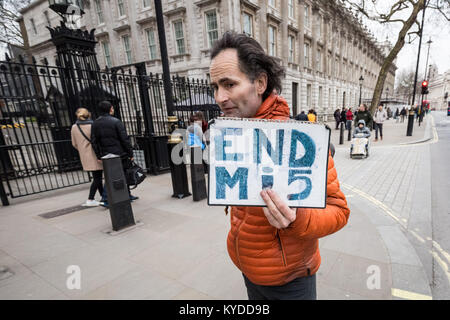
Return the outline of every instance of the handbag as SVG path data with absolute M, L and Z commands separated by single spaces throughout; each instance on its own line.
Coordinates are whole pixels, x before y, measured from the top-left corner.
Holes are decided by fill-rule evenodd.
M 131 190 L 135 189 L 140 183 L 141 183 L 145 180 L 146 176 L 145 172 L 137 163 L 133 161 L 130 167 L 125 170 L 127 184 L 130 186 L 135 186 L 129 189 Z

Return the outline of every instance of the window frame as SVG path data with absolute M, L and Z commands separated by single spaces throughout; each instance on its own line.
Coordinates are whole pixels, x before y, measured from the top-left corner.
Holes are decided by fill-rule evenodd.
M 296 18 L 295 17 L 295 0 L 288 0 L 288 17 L 292 19 Z
M 310 25 L 311 21 L 310 16 L 310 6 L 309 4 L 305 4 L 304 7 L 304 27 L 308 29 L 310 29 Z
M 132 48 L 130 40 L 131 38 L 129 34 L 126 34 L 121 37 L 122 39 L 125 56 L 127 64 L 132 64 L 133 62 L 132 52 Z M 127 48 L 127 43 L 128 45 L 128 51 Z
M 99 0 L 94 0 L 95 10 L 95 12 L 97 17 L 97 21 L 99 25 L 104 23 L 103 9 L 101 5 L 101 1 Z
M 269 25 L 268 28 L 268 54 L 272 56 L 276 57 L 277 51 L 277 29 L 275 26 L 271 25 Z M 273 31 L 272 36 L 273 34 L 273 43 L 272 43 L 270 38 L 271 36 L 271 31 Z
M 184 32 L 184 23 L 182 19 L 178 19 L 172 22 L 173 30 L 174 37 L 175 43 L 176 54 L 179 55 L 186 54 L 186 46 Z M 177 38 L 177 29 L 176 25 L 179 24 L 181 24 L 181 28 L 182 38 Z M 181 52 L 179 44 L 180 39 L 181 41 L 182 39 L 182 45 L 183 51 Z
M 147 42 L 149 57 L 150 60 L 154 60 L 157 59 L 158 56 L 157 51 L 157 46 L 155 34 L 155 31 L 153 27 L 152 27 L 145 29 L 145 31 Z M 150 34 L 153 34 L 153 44 L 151 44 L 150 39 Z M 152 49 L 153 47 L 153 51 Z
M 304 44 L 303 56 L 304 60 L 304 67 L 306 68 L 310 68 L 311 66 L 310 60 L 311 54 L 311 46 L 309 42 L 307 41 L 305 41 Z
M 290 34 L 288 36 L 288 62 L 291 63 L 295 63 L 295 56 L 296 40 L 294 35 Z
M 109 68 L 113 67 L 112 66 L 111 52 L 110 51 L 109 41 L 102 41 L 102 46 L 103 54 L 105 61 L 105 65 Z M 108 54 L 105 53 L 108 52 Z
M 204 12 L 205 22 L 205 27 L 207 38 L 207 42 L 208 48 L 212 48 L 214 44 L 214 42 L 218 40 L 219 36 L 219 23 L 218 19 L 217 10 L 216 9 L 212 9 Z M 208 30 L 208 15 L 212 13 L 214 13 L 215 19 L 216 29 L 214 30 Z M 211 38 L 211 33 L 214 32 L 216 33 L 216 37 L 213 41 Z
M 126 13 L 125 4 L 124 0 L 117 0 L 118 16 L 121 17 L 126 16 Z
M 247 35 L 248 36 L 253 37 L 253 15 L 245 11 L 243 11 L 243 22 L 242 29 L 243 33 Z M 245 17 L 248 16 L 250 20 L 250 25 L 249 23 L 251 33 L 250 34 L 246 33 L 245 28 Z

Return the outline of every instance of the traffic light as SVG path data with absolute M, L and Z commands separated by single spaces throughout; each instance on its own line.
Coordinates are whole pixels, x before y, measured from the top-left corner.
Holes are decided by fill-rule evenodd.
M 428 81 L 424 80 L 422 83 L 422 94 L 424 95 L 429 93 L 428 88 Z

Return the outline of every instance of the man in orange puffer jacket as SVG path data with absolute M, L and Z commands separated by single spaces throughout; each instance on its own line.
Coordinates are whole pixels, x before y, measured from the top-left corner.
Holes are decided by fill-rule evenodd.
M 328 162 L 327 197 L 325 209 L 290 208 L 273 190 L 262 190 L 261 195 L 268 207 L 231 207 L 231 229 L 228 235 L 227 244 L 229 254 L 233 262 L 243 273 L 249 299 L 316 299 L 316 274 L 321 262 L 318 239 L 338 231 L 347 223 L 350 211 L 344 195 L 340 189 L 333 160 L 330 154 Z M 275 59 L 267 55 L 257 41 L 245 35 L 227 31 L 222 38 L 216 42 L 211 52 L 210 77 L 216 101 L 226 117 L 269 119 L 289 119 L 290 112 L 286 100 L 277 94 L 281 89 L 281 79 L 284 75 L 284 70 Z

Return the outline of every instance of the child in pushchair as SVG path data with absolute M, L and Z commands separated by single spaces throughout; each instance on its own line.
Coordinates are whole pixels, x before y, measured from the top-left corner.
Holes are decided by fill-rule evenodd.
M 370 131 L 365 125 L 365 120 L 359 120 L 357 125 L 354 131 L 350 151 L 350 157 L 353 158 L 354 156 L 365 157 L 367 158 L 369 155 L 369 143 Z

